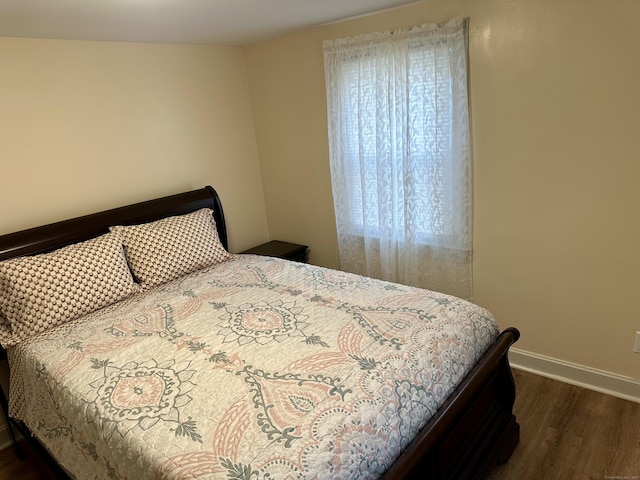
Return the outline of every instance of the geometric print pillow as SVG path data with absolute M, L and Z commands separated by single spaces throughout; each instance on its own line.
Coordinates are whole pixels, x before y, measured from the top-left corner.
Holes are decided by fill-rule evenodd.
M 126 298 L 141 290 L 134 280 L 128 267 L 121 242 L 117 235 L 109 233 L 99 237 L 58 249 L 49 253 L 16 258 L 0 262 L 0 314 L 3 318 L 1 329 L 7 343 L 14 344 L 29 336 L 74 319 Z M 8 332 L 12 337 L 6 339 Z
M 114 226 L 109 229 L 120 235 L 130 267 L 143 289 L 164 283 L 202 268 L 222 262 L 231 256 L 220 243 L 212 210 L 207 207 L 188 214 L 164 218 L 160 220 L 144 224 L 129 226 Z
M 3 317 L 2 311 L 0 311 L 0 344 L 6 347 L 13 343 L 12 342 L 14 336 L 12 327 L 7 320 Z

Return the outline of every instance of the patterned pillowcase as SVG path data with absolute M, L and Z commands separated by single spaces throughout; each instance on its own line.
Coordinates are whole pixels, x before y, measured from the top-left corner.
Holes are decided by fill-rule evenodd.
M 74 319 L 126 298 L 139 291 L 129 269 L 119 237 L 113 234 L 105 235 L 44 254 L 22 257 L 0 262 L 0 309 L 4 315 L 3 336 L 12 335 L 6 342 L 12 344 L 29 336 Z
M 207 207 L 185 215 L 169 217 L 150 223 L 131 226 L 112 226 L 111 231 L 119 234 L 125 247 L 125 252 L 134 275 L 144 288 L 150 287 L 164 283 L 199 269 L 222 262 L 230 256 L 220 243 L 212 210 Z
M 13 330 L 10 323 L 9 323 L 0 310 L 0 345 L 7 346 L 13 344 L 13 339 L 14 337 Z

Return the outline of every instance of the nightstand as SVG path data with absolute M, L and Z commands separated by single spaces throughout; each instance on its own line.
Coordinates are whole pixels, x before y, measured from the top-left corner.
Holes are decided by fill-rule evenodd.
M 241 252 L 241 254 L 251 254 L 275 257 L 306 263 L 307 261 L 307 246 L 303 245 L 286 242 L 275 240 L 263 244 Z

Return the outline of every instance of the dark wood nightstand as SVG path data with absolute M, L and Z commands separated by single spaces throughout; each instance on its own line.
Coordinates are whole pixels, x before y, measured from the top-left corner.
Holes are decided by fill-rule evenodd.
M 275 240 L 263 244 L 241 252 L 241 254 L 251 254 L 276 257 L 305 263 L 307 262 L 307 246 L 303 245 L 286 242 Z

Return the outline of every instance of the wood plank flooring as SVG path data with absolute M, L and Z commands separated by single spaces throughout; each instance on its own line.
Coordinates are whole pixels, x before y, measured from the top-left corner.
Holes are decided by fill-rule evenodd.
M 6 448 L 0 452 L 0 479 L 5 480 L 12 480 L 16 479 L 23 480 L 54 480 L 59 478 L 36 453 L 29 445 L 26 441 L 22 440 L 20 446 L 26 457 L 22 461 L 17 458 L 12 448 Z
M 566 384 L 514 369 L 517 392 L 517 398 L 514 410 L 521 427 L 521 440 L 508 463 L 494 470 L 488 480 L 583 480 L 640 480 L 640 404 L 624 400 Z M 23 448 L 28 455 L 25 461 L 17 460 L 12 449 L 0 450 L 0 479 L 48 480 L 57 478 L 27 445 Z
M 517 395 L 514 412 L 521 427 L 520 442 L 507 464 L 493 471 L 489 480 L 535 479 L 554 480 L 580 479 L 591 480 L 621 479 L 640 480 L 640 403 L 632 402 L 549 379 L 514 369 Z

